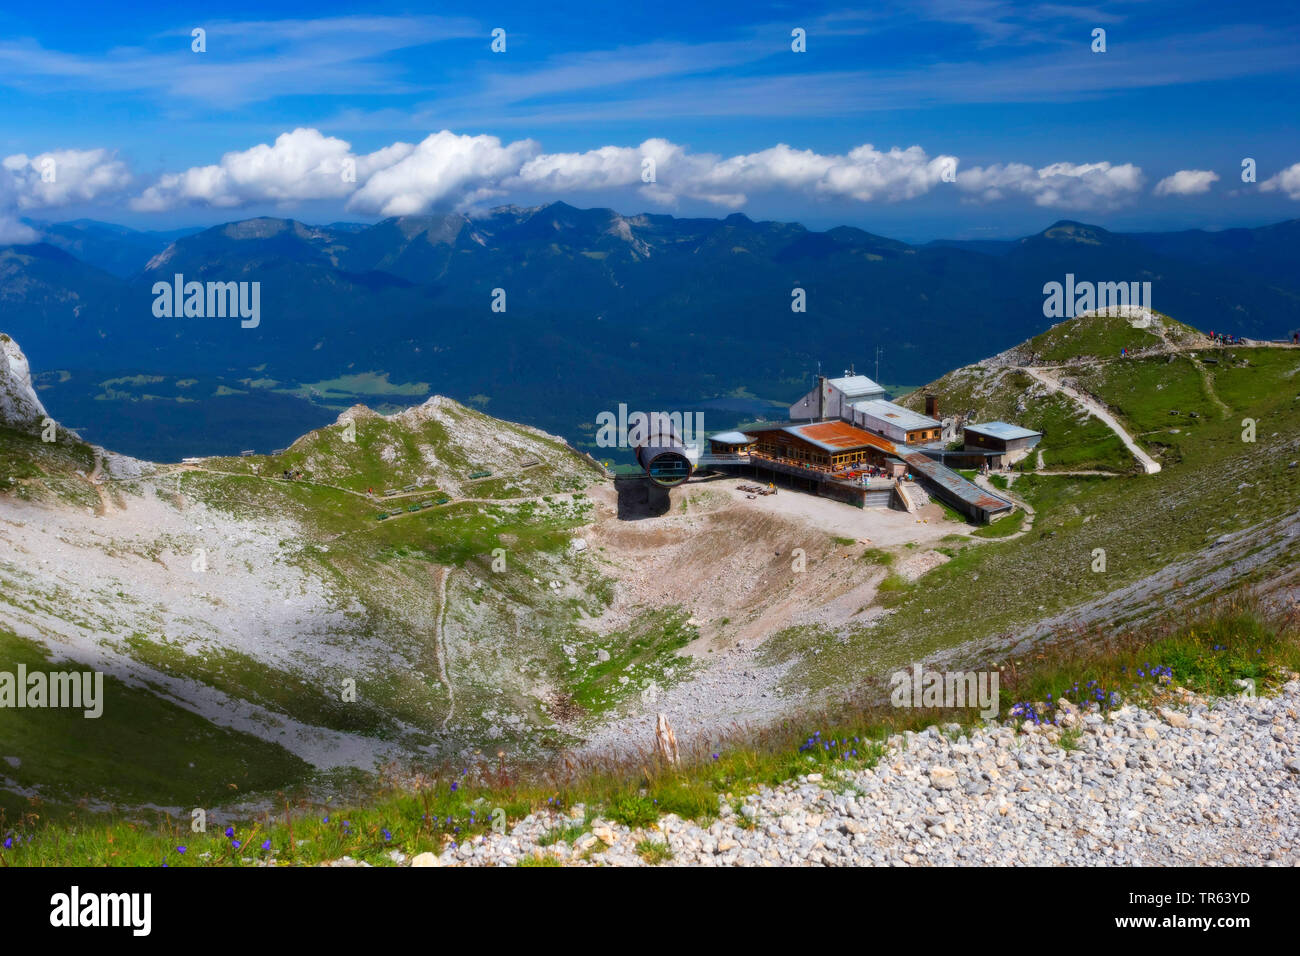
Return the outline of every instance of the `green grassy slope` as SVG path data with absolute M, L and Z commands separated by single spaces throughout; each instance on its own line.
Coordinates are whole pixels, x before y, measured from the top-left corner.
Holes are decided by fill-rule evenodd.
M 568 553 L 574 530 L 591 520 L 593 504 L 581 489 L 602 478 L 597 469 L 558 440 L 440 399 L 433 403 L 391 418 L 359 413 L 354 443 L 343 440 L 343 425 L 312 432 L 279 458 L 209 459 L 199 468 L 164 468 L 147 478 L 105 484 L 111 519 L 71 531 L 77 543 L 92 535 L 103 552 L 152 561 L 182 575 L 188 571 L 192 535 L 209 520 L 187 514 L 206 509 L 255 529 L 281 529 L 272 563 L 303 572 L 320 585 L 343 619 L 321 634 L 310 620 L 284 624 L 303 630 L 302 651 L 263 659 L 258 648 L 236 650 L 182 620 L 161 634 L 147 593 L 136 594 L 129 579 L 107 604 L 34 577 L 17 568 L 14 579 L 33 586 L 8 588 L 0 601 L 17 614 L 52 617 L 159 676 L 158 686 L 132 689 L 132 705 L 115 708 L 97 723 L 96 732 L 139 742 L 153 726 L 179 726 L 171 705 L 150 693 L 172 679 L 187 680 L 309 727 L 389 742 L 412 754 L 491 739 L 516 748 L 567 744 L 556 732 L 549 691 L 572 697 L 596 662 L 594 647 L 575 664 L 564 648 L 590 639 L 578 622 L 602 615 L 613 593 L 596 565 Z M 101 504 L 95 487 L 76 473 L 94 469 L 90 446 L 65 439 L 48 445 L 20 432 L 0 429 L 0 499 L 49 506 L 52 512 L 27 512 L 24 521 L 61 521 L 69 504 L 80 510 Z M 120 787 L 107 763 L 86 763 L 83 791 L 123 804 L 169 804 L 198 799 L 123 773 Z M 201 791 L 208 806 L 248 797 L 250 789 L 312 785 L 320 776 L 279 746 L 267 745 L 294 770 L 237 775 Z M 203 764 L 225 749 L 233 760 L 243 745 L 200 717 L 186 714 L 186 727 L 171 735 Z M 11 781 L 15 800 L 32 779 L 49 782 L 49 800 L 69 800 L 65 774 L 12 745 L 0 750 L 33 770 Z M 212 572 L 259 593 L 272 585 L 247 565 L 223 561 L 218 537 Z M 177 519 L 143 528 L 132 518 L 143 495 Z M 362 493 L 371 483 L 380 491 L 416 481 L 423 492 L 385 504 Z M 319 643 L 345 652 L 352 664 L 341 671 L 307 646 Z M 276 476 L 287 467 L 310 469 L 314 480 L 286 481 Z M 430 476 L 464 487 L 454 498 L 429 486 Z M 18 644 L 0 646 L 0 669 L 19 658 Z M 356 701 L 340 700 L 343 678 L 356 681 Z M 487 481 L 467 481 L 470 469 L 493 468 Z M 292 649 L 296 631 L 276 635 Z M 50 733 L 71 732 L 59 722 Z M 380 522 L 381 509 L 396 515 Z
M 189 833 L 186 820 L 160 819 L 152 827 L 101 817 L 65 821 L 26 817 L 0 818 L 0 833 L 13 834 L 9 845 L 0 844 L 0 866 L 96 865 L 195 866 L 313 865 L 349 856 L 377 866 L 394 866 L 393 853 L 437 852 L 488 832 L 502 814 L 509 825 L 532 813 L 567 812 L 542 844 L 573 841 L 589 831 L 596 816 L 633 826 L 653 825 L 666 813 L 707 823 L 718 816 L 723 800 L 734 808 L 760 785 L 775 785 L 815 771 L 832 781 L 837 771 L 876 766 L 891 735 L 933 726 L 966 728 L 978 722 L 971 711 L 863 705 L 853 700 L 828 713 L 808 713 L 757 734 L 732 728 L 703 748 L 686 745 L 681 767 L 671 769 L 653 760 L 604 762 L 573 769 L 479 759 L 443 765 L 422 786 L 397 788 L 340 804 L 296 802 L 270 813 L 244 815 L 233 824 L 231 838 L 215 825 L 205 834 Z M 1206 695 L 1235 695 L 1235 679 L 1253 678 L 1261 695 L 1269 695 L 1300 666 L 1300 632 L 1294 617 L 1270 616 L 1246 601 L 1227 601 L 1215 608 L 1180 614 L 1135 632 L 1102 632 L 1083 653 L 1047 654 L 1004 672 L 1000 690 L 1001 714 L 1030 701 L 1046 723 L 1055 701 L 1081 702 L 1080 685 L 1100 688 L 1107 705 L 1135 703 L 1149 707 L 1182 703 L 1160 677 L 1132 678 L 1138 670 L 1169 672 L 1176 683 Z M 851 752 L 805 745 L 814 732 L 824 740 L 854 740 Z M 559 862 L 526 856 L 518 866 Z M 586 813 L 567 813 L 581 804 Z
M 1293 513 L 1300 498 L 1300 468 L 1290 467 L 1300 451 L 1300 355 L 1289 349 L 1234 349 L 1240 360 L 1213 372 L 1215 393 L 1228 409 L 1225 414 L 1195 400 L 1201 377 L 1182 358 L 1167 364 L 1165 356 L 1112 364 L 1097 373 L 1099 391 L 1128 417 L 1136 430 L 1177 420 L 1184 430 L 1167 439 L 1150 430 L 1142 439 L 1157 451 L 1177 448 L 1158 475 L 1109 478 L 1078 478 L 1027 475 L 1013 486 L 1038 511 L 1032 533 L 1019 539 L 953 547 L 954 559 L 891 597 L 894 612 L 875 627 L 856 629 L 844 641 L 814 630 L 789 631 L 769 642 L 768 653 L 775 660 L 795 657 L 801 678 L 812 686 L 831 687 L 844 672 L 897 666 L 931 652 L 1026 625 L 1137 580 L 1207 546 L 1223 534 Z M 1243 442 L 1241 421 L 1246 416 L 1259 421 L 1257 441 Z M 1189 430 L 1185 415 L 1169 416 L 1170 406 L 1203 409 Z M 1091 571 L 1094 548 L 1104 548 L 1108 558 L 1105 574 Z M 1013 399 L 993 389 L 982 398 L 991 408 Z
M 7 782 L 0 790 L 0 810 L 12 821 L 37 807 L 42 814 L 61 814 L 85 800 L 89 806 L 147 804 L 180 808 L 185 816 L 193 807 L 208 807 L 250 794 L 297 786 L 306 781 L 312 768 L 280 747 L 243 733 L 221 728 L 152 692 L 105 677 L 101 717 L 88 719 L 82 710 L 6 708 L 0 721 L 0 778 Z M 0 670 L 15 674 L 19 663 L 34 671 L 81 671 L 87 668 L 53 661 L 38 645 L 0 629 Z
M 93 506 L 99 500 L 92 486 L 76 473 L 90 474 L 94 468 L 94 453 L 89 445 L 74 439 L 65 431 L 59 431 L 57 442 L 45 443 L 38 435 L 0 425 L 0 494 L 8 494 L 25 501 L 59 502 L 80 506 Z
M 1045 433 L 1040 446 L 1046 468 L 1053 470 L 1101 470 L 1122 473 L 1134 470 L 1133 458 L 1113 431 L 1096 419 L 1088 416 L 1069 398 L 1058 393 L 1053 394 L 1023 370 L 1008 366 L 976 365 L 957 370 L 901 400 L 900 404 L 920 411 L 924 409 L 924 392 L 938 395 L 941 414 L 975 414 L 977 421 L 1008 421 Z
M 215 470 L 266 475 L 302 470 L 307 480 L 363 494 L 373 487 L 376 495 L 412 487 L 431 494 L 443 489 L 474 497 L 503 498 L 581 490 L 600 474 L 584 457 L 575 453 L 563 441 L 523 426 L 498 420 L 446 398 L 439 397 L 394 416 L 380 416 L 360 406 L 348 412 L 352 427 L 345 421 L 308 433 L 279 455 L 209 459 L 204 466 Z M 493 474 L 476 480 L 470 476 L 487 470 Z
M 1090 314 L 1061 322 L 1029 340 L 1018 351 L 1032 357 L 1032 364 L 1050 364 L 1092 359 L 1108 359 L 1118 357 L 1123 349 L 1134 353 L 1168 344 L 1178 346 L 1198 344 L 1206 340 L 1199 331 L 1160 313 L 1155 313 L 1160 325 L 1145 328 L 1137 327 L 1126 317 Z

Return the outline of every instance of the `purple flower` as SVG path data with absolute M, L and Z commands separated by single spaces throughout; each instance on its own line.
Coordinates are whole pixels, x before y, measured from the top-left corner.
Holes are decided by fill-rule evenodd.
M 233 838 L 235 832 L 232 827 L 227 827 L 223 834 L 229 838 Z
M 241 842 L 238 840 L 232 840 L 232 845 L 234 849 L 238 850 L 241 846 Z
M 187 846 L 176 846 L 176 851 L 180 854 L 184 855 L 187 851 Z
M 390 832 L 385 828 L 382 832 L 385 842 L 390 842 L 392 837 Z
M 456 792 L 459 785 L 457 781 L 453 781 L 450 785 L 451 792 Z
M 11 849 L 13 844 L 13 838 L 10 836 L 5 839 L 2 844 L 5 849 Z
M 268 851 L 271 849 L 272 843 L 271 839 L 268 838 L 261 846 L 261 850 Z

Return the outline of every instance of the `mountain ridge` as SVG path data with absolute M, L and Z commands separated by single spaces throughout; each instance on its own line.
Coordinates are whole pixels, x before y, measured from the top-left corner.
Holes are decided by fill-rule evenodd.
M 632 382 L 641 401 L 684 411 L 707 410 L 723 429 L 802 389 L 819 365 L 865 364 L 882 348 L 886 381 L 921 382 L 1029 338 L 1042 327 L 1043 285 L 1072 273 L 1082 280 L 1151 281 L 1157 308 L 1198 325 L 1259 337 L 1279 337 L 1300 326 L 1300 244 L 1273 243 L 1271 256 L 1236 255 L 1228 265 L 1173 258 L 1132 236 L 1065 219 L 994 252 L 941 243 L 913 246 L 847 226 L 816 233 L 796 223 L 756 222 L 738 214 L 721 219 L 689 219 L 553 205 L 499 208 L 483 216 L 394 217 L 366 227 L 336 229 L 269 217 L 235 221 L 176 238 L 148 259 L 149 268 L 123 280 L 68 257 L 0 249 L 0 272 L 11 328 L 39 368 L 64 370 L 57 380 L 39 380 L 98 442 L 147 457 L 192 455 L 199 437 L 219 433 L 233 448 L 240 441 L 231 424 L 254 415 L 267 421 L 265 447 L 280 445 L 356 402 L 383 403 L 385 396 L 337 386 L 339 380 L 378 379 L 471 402 L 487 400 L 501 417 L 528 422 L 588 448 L 595 415 L 628 400 Z M 154 282 L 171 283 L 178 272 L 189 281 L 259 282 L 263 320 L 254 331 L 217 319 L 157 319 L 151 312 Z M 168 389 L 104 388 L 100 383 L 143 376 L 169 379 Z M 1300 227 L 1282 222 L 1260 234 L 1286 236 Z M 791 312 L 795 289 L 804 289 L 807 312 Z M 203 381 L 202 393 L 174 382 Z M 740 395 L 751 407 L 728 412 Z

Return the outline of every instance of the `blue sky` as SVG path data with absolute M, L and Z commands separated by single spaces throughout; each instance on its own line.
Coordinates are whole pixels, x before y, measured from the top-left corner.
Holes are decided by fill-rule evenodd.
M 463 4 L 428 10 L 392 5 L 289 4 L 30 4 L 0 14 L 0 241 L 21 241 L 17 217 L 56 220 L 85 216 L 158 230 L 268 214 L 317 222 L 555 200 L 641 212 L 797 220 L 817 229 L 843 223 L 906 239 L 1021 235 L 1067 217 L 1125 230 L 1262 224 L 1300 215 L 1300 18 L 1292 3 L 1238 4 L 1179 2 L 1017 4 L 986 0 L 911 0 L 897 3 Z M 1256 160 L 1257 182 L 1240 181 L 1245 156 Z M 206 52 L 191 51 L 193 28 L 206 30 Z M 505 52 L 490 50 L 492 30 L 505 30 Z M 806 53 L 790 49 L 795 28 L 806 33 Z M 1097 28 L 1106 30 L 1106 52 L 1092 51 Z M 646 159 L 655 160 L 655 182 L 644 182 Z M 43 161 L 53 161 L 54 183 L 42 180 Z

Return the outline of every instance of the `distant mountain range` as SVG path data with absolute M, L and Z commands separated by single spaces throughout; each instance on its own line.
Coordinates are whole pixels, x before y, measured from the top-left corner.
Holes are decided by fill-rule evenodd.
M 1058 222 L 1039 234 L 1012 241 L 943 241 L 915 246 L 845 226 L 817 233 L 793 223 L 755 222 L 738 213 L 719 220 L 619 214 L 557 203 L 535 208 L 501 207 L 478 219 L 455 214 L 316 226 L 262 217 L 198 231 L 142 232 L 99 222 L 34 223 L 42 242 L 0 248 L 0 323 L 21 341 L 35 368 L 60 370 L 37 378 L 42 400 L 53 415 L 100 443 L 152 459 L 281 445 L 356 401 L 408 405 L 436 392 L 586 443 L 597 412 L 618 406 L 706 410 L 706 424 L 723 427 L 803 392 L 819 365 L 835 374 L 851 363 L 874 375 L 876 346 L 883 348 L 879 377 L 890 383 L 919 383 L 1033 336 L 1053 322 L 1043 316 L 1043 285 L 1071 274 L 1093 282 L 1150 281 L 1154 308 L 1198 327 L 1257 337 L 1282 337 L 1300 326 L 1300 220 L 1231 231 L 1121 234 L 1077 222 Z M 190 282 L 260 282 L 260 325 L 242 329 L 237 318 L 157 318 L 152 288 L 180 273 Z M 793 289 L 806 290 L 807 312 L 791 312 Z

